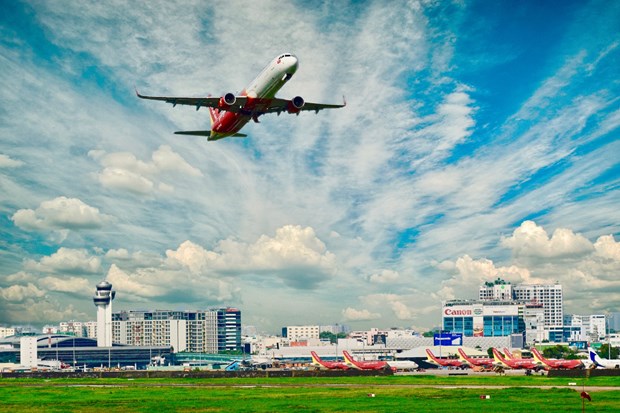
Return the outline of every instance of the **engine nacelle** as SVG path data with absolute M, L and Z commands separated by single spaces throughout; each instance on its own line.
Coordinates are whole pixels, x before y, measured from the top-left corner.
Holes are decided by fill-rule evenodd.
M 287 108 L 288 113 L 299 113 L 300 109 L 304 106 L 305 102 L 303 98 L 300 96 L 296 96 L 288 103 Z
M 227 108 L 231 106 L 236 102 L 236 98 L 234 94 L 232 93 L 227 93 L 222 97 L 220 98 L 219 105 L 217 105 L 221 108 Z

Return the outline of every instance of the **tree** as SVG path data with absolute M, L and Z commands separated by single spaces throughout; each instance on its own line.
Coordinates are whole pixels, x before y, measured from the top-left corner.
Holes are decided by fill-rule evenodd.
M 618 348 L 611 347 L 611 353 L 610 355 L 609 344 L 603 344 L 598 351 L 598 354 L 602 357 L 600 358 L 611 359 L 617 359 L 620 352 L 620 349 Z
M 339 338 L 346 338 L 346 334 L 344 333 L 333 334 L 333 333 L 326 331 L 320 333 L 319 337 L 323 340 L 327 340 L 327 339 L 331 342 L 329 343 L 335 344 Z
M 545 358 L 556 359 L 575 359 L 579 358 L 576 351 L 568 347 L 561 345 L 557 345 L 553 346 L 547 347 L 541 352 Z

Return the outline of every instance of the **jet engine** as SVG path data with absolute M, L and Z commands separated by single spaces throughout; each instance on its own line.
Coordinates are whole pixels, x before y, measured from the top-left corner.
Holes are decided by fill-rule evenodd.
M 300 96 L 296 96 L 288 103 L 287 108 L 288 113 L 299 113 L 301 108 L 303 107 L 305 103 L 304 99 Z
M 236 98 L 234 94 L 229 92 L 224 95 L 224 96 L 220 98 L 219 105 L 220 108 L 227 108 L 231 106 L 236 102 Z

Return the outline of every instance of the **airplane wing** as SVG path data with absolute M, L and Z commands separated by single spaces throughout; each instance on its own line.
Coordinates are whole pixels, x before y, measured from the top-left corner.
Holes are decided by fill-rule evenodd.
M 294 99 L 290 100 L 278 98 L 273 98 L 269 103 L 269 105 L 261 110 L 262 113 L 278 113 L 284 112 L 288 109 L 295 106 Z M 320 110 L 327 109 L 341 108 L 346 106 L 346 101 L 343 96 L 343 104 L 326 104 L 307 102 L 303 102 L 303 106 L 297 109 L 299 111 L 313 111 L 317 114 Z
M 220 101 L 221 97 L 178 97 L 152 96 L 142 95 L 136 89 L 136 94 L 139 98 L 143 99 L 163 101 L 172 104 L 173 106 L 182 105 L 194 106 L 197 110 L 203 107 L 219 108 Z M 235 103 L 225 108 L 226 111 L 237 113 L 241 112 L 247 101 L 247 97 L 243 96 L 235 96 Z

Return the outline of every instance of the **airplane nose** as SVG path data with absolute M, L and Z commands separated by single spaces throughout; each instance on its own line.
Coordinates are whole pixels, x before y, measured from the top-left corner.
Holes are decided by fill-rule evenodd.
M 298 67 L 298 60 L 296 56 L 292 55 L 289 58 L 290 63 L 289 63 L 291 68 L 296 71 Z

